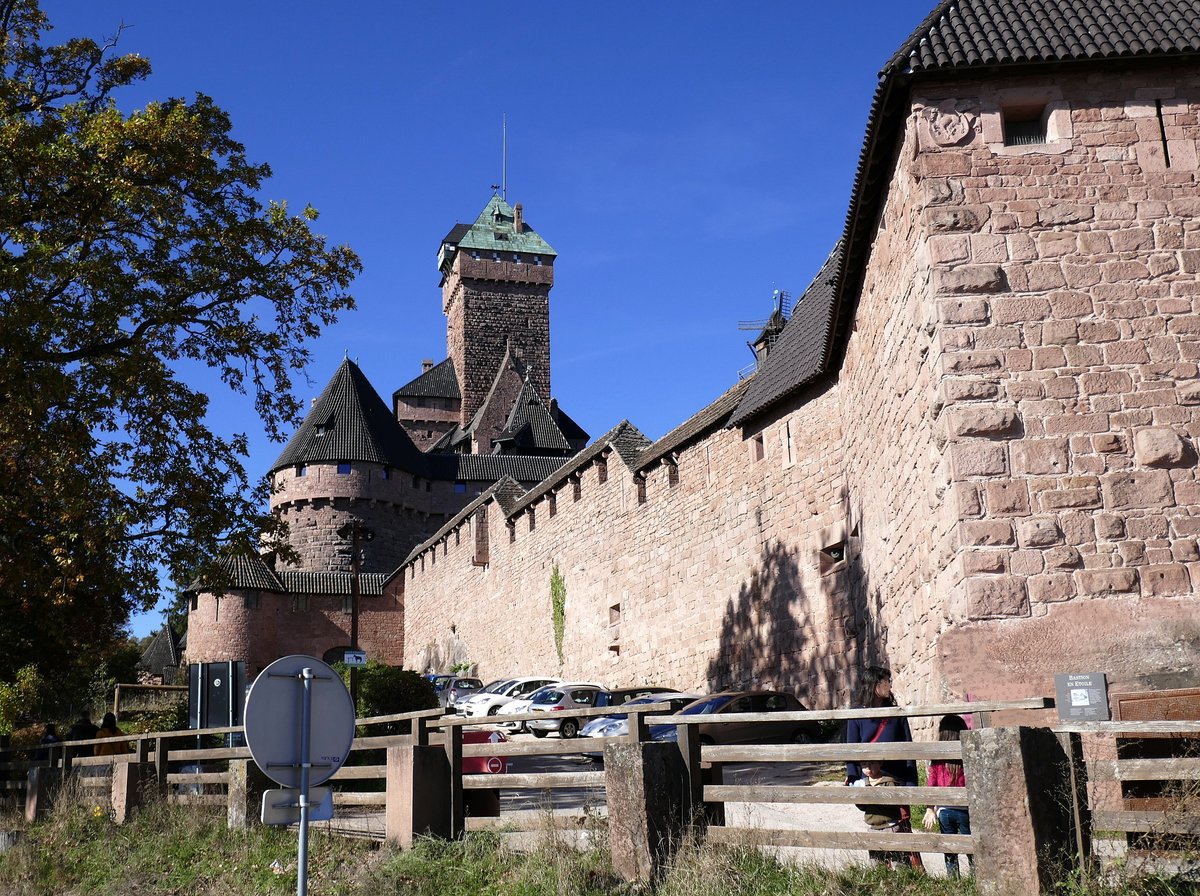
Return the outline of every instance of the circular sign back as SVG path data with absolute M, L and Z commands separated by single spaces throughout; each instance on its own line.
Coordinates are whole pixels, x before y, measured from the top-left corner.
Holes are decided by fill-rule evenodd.
M 308 656 L 294 655 L 276 660 L 261 672 L 252 685 L 247 696 L 244 729 L 251 755 L 265 775 L 285 787 L 295 788 L 300 786 L 301 764 L 310 763 L 309 787 L 320 785 L 334 775 L 345 761 L 354 735 L 355 715 L 353 703 L 343 682 L 334 670 L 320 660 Z M 307 756 L 301 756 L 305 669 L 311 670 L 309 751 Z

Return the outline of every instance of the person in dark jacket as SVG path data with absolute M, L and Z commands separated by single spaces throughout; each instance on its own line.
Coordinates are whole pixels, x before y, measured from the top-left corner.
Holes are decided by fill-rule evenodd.
M 66 741 L 87 740 L 94 739 L 99 729 L 90 719 L 90 714 L 86 710 L 81 712 L 80 716 L 71 726 L 66 735 Z M 74 748 L 74 756 L 93 756 L 93 745 L 85 745 Z
M 41 762 L 46 761 L 50 758 L 52 745 L 61 743 L 61 739 L 57 735 L 55 724 L 47 724 L 44 728 L 43 735 L 39 742 L 39 747 L 34 756 L 34 761 Z
M 895 743 L 912 741 L 911 730 L 905 717 L 889 717 L 871 718 L 869 713 L 862 717 L 847 721 L 845 743 Z M 863 671 L 856 705 L 867 710 L 876 708 L 897 706 L 892 692 L 890 671 L 882 667 L 870 667 Z M 879 761 L 875 777 L 885 777 L 898 786 L 916 786 L 919 781 L 915 759 Z M 852 761 L 847 763 L 845 785 L 867 785 L 864 764 Z M 892 829 L 898 832 L 911 832 L 910 807 L 898 806 L 899 816 Z M 897 863 L 897 854 L 871 850 L 867 852 L 872 861 L 893 866 Z M 921 868 L 919 853 L 912 853 L 911 866 Z

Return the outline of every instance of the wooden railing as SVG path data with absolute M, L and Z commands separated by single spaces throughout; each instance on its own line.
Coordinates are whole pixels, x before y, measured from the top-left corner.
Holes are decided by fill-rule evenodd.
M 581 751 L 609 752 L 616 747 L 675 751 L 686 819 L 703 822 L 709 840 L 772 847 L 964 854 L 974 856 L 981 844 L 978 835 L 944 835 L 932 832 L 896 833 L 869 831 L 860 812 L 849 813 L 843 807 L 866 804 L 967 806 L 974 819 L 988 817 L 992 807 L 980 805 L 970 784 L 972 760 L 961 742 L 774 744 L 727 746 L 700 743 L 698 725 L 768 721 L 781 726 L 862 718 L 864 710 L 693 716 L 665 715 L 666 703 L 628 707 L 572 710 L 569 717 L 582 719 L 619 712 L 630 715 L 629 735 L 619 738 L 464 743 L 464 731 L 492 727 L 496 720 L 444 717 L 439 710 L 360 719 L 348 763 L 334 776 L 335 830 L 380 838 L 392 836 L 389 819 L 396 801 L 412 797 L 396 792 L 395 759 L 421 748 L 442 759 L 450 835 L 489 829 L 520 833 L 556 828 L 582 830 L 608 825 L 613 764 L 584 768 L 577 760 Z M 258 787 L 242 784 L 254 768 L 245 746 L 197 747 L 197 739 L 241 737 L 239 727 L 129 735 L 130 753 L 116 757 L 72 756 L 73 749 L 103 740 L 56 745 L 49 760 L 34 763 L 11 748 L 0 756 L 0 791 L 10 801 L 29 801 L 29 783 L 77 773 L 80 785 L 98 800 L 119 791 L 117 769 L 142 768 L 141 780 L 154 779 L 169 800 L 227 810 L 231 821 L 256 819 Z M 1126 758 L 1095 748 L 1067 750 L 1082 758 L 1071 769 L 1078 854 L 1085 861 L 1093 854 L 1092 830 L 1127 839 L 1132 848 L 1140 835 L 1200 836 L 1200 798 L 1176 800 L 1178 804 L 1134 807 L 1119 801 L 1121 783 L 1151 781 L 1194 782 L 1176 793 L 1200 793 L 1200 757 Z M 962 761 L 969 767 L 967 789 L 909 787 L 862 789 L 837 785 L 843 762 L 871 760 Z M 1117 736 L 1168 735 L 1200 738 L 1200 722 L 1143 723 L 1115 722 L 1056 726 L 1058 740 L 1067 745 L 1111 743 Z M 1043 712 L 1051 701 L 1040 699 L 869 710 L 871 717 L 936 718 L 946 714 L 973 715 L 985 725 L 989 713 Z M 807 806 L 812 823 L 788 827 L 760 820 L 748 824 L 734 817 L 765 806 Z M 517 766 L 499 774 L 463 774 L 463 761 L 500 758 Z M 651 744 L 649 725 L 672 725 L 677 729 L 677 744 Z M 800 783 L 771 769 L 817 769 L 826 780 Z M 753 768 L 763 769 L 766 780 L 731 780 Z M 401 721 L 412 726 L 409 734 L 377 733 Z M 544 712 L 505 717 L 505 721 L 545 719 Z M 36 746 L 19 751 L 31 756 Z

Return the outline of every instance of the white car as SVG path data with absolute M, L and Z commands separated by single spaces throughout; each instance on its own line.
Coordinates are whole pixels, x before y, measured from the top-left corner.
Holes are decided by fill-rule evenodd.
M 559 680 L 542 687 L 520 700 L 514 700 L 504 705 L 497 715 L 497 722 L 498 726 L 507 730 L 516 732 L 529 731 L 528 723 L 523 721 L 502 721 L 503 716 L 529 713 L 534 699 L 547 692 L 565 687 L 587 687 L 603 690 L 604 686 L 591 682 L 579 682 L 565 683 Z
M 559 678 L 543 676 L 530 676 L 510 679 L 501 686 L 492 691 L 475 693 L 456 704 L 456 712 L 467 717 L 483 717 L 494 716 L 509 702 L 530 697 L 532 693 L 546 685 L 561 682 Z

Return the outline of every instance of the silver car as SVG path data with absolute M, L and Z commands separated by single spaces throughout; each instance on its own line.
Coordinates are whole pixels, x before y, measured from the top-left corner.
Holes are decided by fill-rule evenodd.
M 469 717 L 480 717 L 495 716 L 511 701 L 525 699 L 544 686 L 557 683 L 562 679 L 545 676 L 528 676 L 510 679 L 507 684 L 489 693 L 475 692 L 457 704 L 459 714 Z
M 580 731 L 580 737 L 601 738 L 626 736 L 629 732 L 628 714 L 614 714 L 592 718 Z M 657 714 L 667 715 L 676 713 L 683 707 L 699 699 L 701 695 L 681 692 L 668 692 L 647 695 L 630 700 L 621 706 L 633 706 L 660 703 L 668 703 L 670 708 Z
M 534 695 L 528 708 L 529 713 L 546 713 L 548 717 L 544 719 L 533 719 L 526 722 L 530 732 L 536 737 L 544 737 L 552 731 L 558 731 L 562 739 L 573 739 L 580 730 L 580 720 L 565 714 L 572 709 L 590 708 L 596 704 L 598 695 L 605 692 L 603 686 L 590 683 L 565 683 L 544 688 Z

